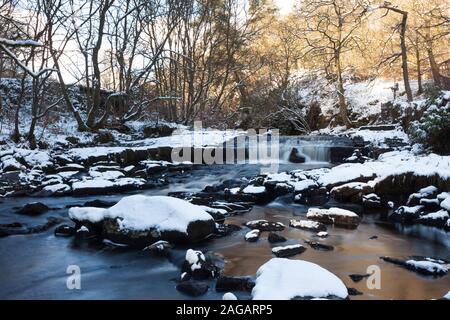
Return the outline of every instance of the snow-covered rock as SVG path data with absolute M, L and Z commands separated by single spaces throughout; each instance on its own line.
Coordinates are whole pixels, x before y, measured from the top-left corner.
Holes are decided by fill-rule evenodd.
M 356 228 L 359 224 L 361 219 L 357 214 L 351 211 L 338 208 L 321 209 L 317 208 L 310 208 L 307 213 L 307 218 L 313 220 L 321 222 L 327 224 L 333 224 L 337 226 L 347 227 L 352 228 Z
M 222 300 L 227 301 L 238 300 L 238 299 L 233 293 L 229 292 L 223 295 Z
M 303 253 L 306 249 L 305 247 L 299 244 L 294 245 L 280 246 L 272 248 L 272 252 L 276 257 L 283 258 L 291 257 L 292 256 Z
M 73 193 L 76 195 L 91 195 L 104 194 L 114 192 L 119 192 L 137 188 L 144 186 L 146 182 L 144 179 L 132 178 L 120 178 L 114 181 L 108 180 L 104 178 L 95 178 L 95 179 L 79 181 L 72 184 Z
M 443 299 L 448 300 L 450 300 L 450 291 L 448 292 L 446 292 L 448 293 L 444 295 L 443 298 Z
M 317 232 L 323 232 L 327 230 L 327 228 L 323 223 L 315 221 L 305 220 L 299 220 L 291 219 L 289 224 L 291 227 L 310 231 Z
M 245 240 L 249 242 L 255 242 L 259 239 L 261 231 L 257 229 L 253 229 L 252 231 L 248 232 L 245 236 Z
M 403 206 L 400 207 L 392 213 L 389 217 L 392 220 L 397 222 L 410 223 L 416 220 L 420 217 L 420 215 L 424 208 L 424 206 L 420 205 L 418 205 L 413 207 Z
M 347 288 L 341 280 L 332 273 L 316 264 L 310 262 L 299 260 L 293 260 L 278 258 L 273 258 L 259 268 L 256 275 L 256 284 L 252 291 L 252 298 L 255 300 L 279 300 L 302 299 L 325 298 L 334 298 L 343 299 L 347 298 L 348 294 Z
M 449 272 L 450 266 L 450 262 L 439 259 L 427 257 L 418 257 L 414 256 L 406 259 L 400 259 L 389 257 L 381 257 L 381 259 L 387 262 L 395 264 L 415 272 L 426 275 L 439 276 L 445 275 Z
M 180 199 L 171 197 L 135 195 L 123 198 L 115 205 L 109 209 L 91 208 L 70 208 L 69 217 L 76 222 L 83 223 L 89 222 L 93 224 L 102 223 L 102 232 L 105 237 L 115 242 L 139 246 L 145 246 L 159 240 L 165 240 L 172 243 L 181 242 L 190 242 L 200 240 L 213 233 L 215 224 L 213 218 L 202 208 Z
M 441 202 L 440 206 L 444 209 L 448 211 L 450 211 L 450 196 L 448 197 L 444 200 Z
M 357 182 L 352 182 L 332 188 L 330 193 L 333 198 L 339 201 L 359 202 L 362 200 L 362 196 L 368 194 L 373 193 L 373 187 L 367 183 Z
M 418 222 L 424 224 L 439 227 L 444 227 L 446 223 L 450 217 L 449 213 L 445 210 L 440 210 L 440 211 L 429 213 L 418 218 Z
M 436 195 L 438 191 L 438 189 L 434 186 L 429 186 L 419 190 L 417 193 L 414 193 L 410 195 L 406 204 L 408 206 L 414 206 L 419 204 L 422 199 L 428 199 Z
M 256 186 L 250 185 L 248 186 L 242 190 L 243 193 L 250 194 L 261 194 L 266 192 L 266 188 L 263 186 Z
M 207 258 L 203 252 L 196 250 L 188 249 L 185 256 L 185 260 L 182 267 L 182 272 L 190 275 L 194 279 L 199 280 L 217 277 L 219 269 Z
M 266 220 L 254 220 L 246 223 L 245 225 L 249 228 L 253 229 L 257 229 L 261 231 L 281 231 L 285 229 L 285 225 L 280 222 L 270 222 Z

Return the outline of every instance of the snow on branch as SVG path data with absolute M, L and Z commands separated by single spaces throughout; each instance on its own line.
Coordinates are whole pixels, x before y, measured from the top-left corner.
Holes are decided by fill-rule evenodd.
M 41 47 L 45 45 L 39 41 L 31 40 L 13 40 L 4 38 L 0 38 L 0 44 L 11 47 Z
M 0 41 L 0 49 L 4 51 L 8 56 L 15 61 L 17 65 L 32 77 L 34 78 L 38 78 L 45 74 L 49 72 L 54 72 L 52 71 L 58 72 L 58 70 L 50 68 L 46 68 L 38 71 L 36 73 L 35 71 L 31 69 L 25 64 L 8 48 Z

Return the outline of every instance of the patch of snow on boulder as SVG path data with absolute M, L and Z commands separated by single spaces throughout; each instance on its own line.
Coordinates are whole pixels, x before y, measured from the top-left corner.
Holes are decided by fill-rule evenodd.
M 301 260 L 292 260 L 281 258 L 273 258 L 259 268 L 256 275 L 257 276 L 255 286 L 252 291 L 252 298 L 255 300 L 286 300 L 298 298 L 322 298 L 335 297 L 345 299 L 348 295 L 347 289 L 343 282 L 336 276 L 327 270 L 314 263 Z
M 267 189 L 263 186 L 256 186 L 250 185 L 243 189 L 243 193 L 250 194 L 260 194 L 265 192 L 266 190 Z

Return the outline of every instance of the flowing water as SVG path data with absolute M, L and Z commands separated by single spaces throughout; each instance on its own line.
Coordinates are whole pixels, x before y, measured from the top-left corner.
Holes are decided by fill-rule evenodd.
M 18 235 L 0 238 L 0 298 L 5 299 L 190 299 L 175 289 L 176 281 L 180 275 L 180 265 L 187 247 L 179 247 L 174 250 L 170 259 L 152 256 L 146 252 L 98 243 L 81 242 L 73 238 L 54 237 L 52 228 L 46 232 L 32 235 Z M 289 240 L 286 244 L 302 243 L 308 248 L 304 253 L 291 259 L 304 259 L 318 264 L 336 274 L 349 287 L 354 287 L 365 294 L 351 299 L 429 299 L 440 298 L 450 290 L 450 276 L 439 278 L 425 277 L 380 260 L 383 255 L 398 257 L 413 255 L 431 256 L 450 259 L 450 234 L 434 228 L 422 226 L 406 227 L 380 222 L 377 215 L 366 215 L 356 230 L 329 228 L 329 238 L 318 240 L 310 232 L 289 228 L 281 233 Z M 224 259 L 224 274 L 234 276 L 255 275 L 257 268 L 272 257 L 266 233 L 255 243 L 244 242 L 244 235 L 248 230 L 244 228 L 230 236 L 198 244 L 194 248 L 207 250 Z M 44 222 L 48 216 L 59 216 L 69 223 L 66 206 L 80 204 L 93 199 L 118 200 L 126 194 L 95 197 L 26 198 L 4 199 L 0 204 L 0 223 L 22 222 L 34 225 Z M 259 173 L 259 165 L 237 165 L 203 166 L 173 178 L 168 186 L 142 192 L 149 195 L 164 195 L 174 191 L 198 191 L 211 184 L 238 177 L 251 177 Z M 295 204 L 288 198 L 280 198 L 265 206 L 257 206 L 249 213 L 229 218 L 226 222 L 240 225 L 248 220 L 263 219 L 282 222 L 287 225 L 290 218 L 306 215 L 307 207 Z M 381 268 L 381 289 L 369 290 L 365 280 L 355 283 L 347 276 L 352 273 L 365 274 L 367 267 L 375 264 Z M 304 148 L 303 152 L 313 161 L 305 164 L 281 164 L 280 170 L 307 169 L 326 166 L 326 152 Z M 26 217 L 13 213 L 14 209 L 32 201 L 40 201 L 55 209 L 39 217 Z M 81 270 L 81 290 L 69 290 L 66 286 L 67 277 L 66 270 L 69 265 L 78 265 Z M 315 251 L 302 242 L 308 239 L 313 239 L 335 247 L 334 252 Z M 222 294 L 214 291 L 214 282 L 210 281 L 210 291 L 198 299 L 221 299 Z M 237 297 L 244 299 L 250 298 L 249 294 L 236 292 Z M 373 240 L 368 239 L 373 236 L 378 236 Z

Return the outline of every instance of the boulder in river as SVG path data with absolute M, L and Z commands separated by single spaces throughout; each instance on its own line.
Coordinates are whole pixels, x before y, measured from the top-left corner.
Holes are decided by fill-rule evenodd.
M 102 235 L 113 242 L 140 247 L 145 247 L 159 240 L 163 240 L 173 243 L 189 243 L 205 239 L 215 231 L 215 224 L 213 218 L 201 207 L 180 199 L 162 196 L 153 196 L 134 195 L 122 199 L 115 205 L 109 209 L 93 208 L 70 208 L 69 217 L 78 224 L 93 225 L 101 229 Z
M 305 241 L 312 249 L 322 251 L 330 251 L 334 250 L 334 247 L 330 245 L 328 245 L 313 241 Z
M 355 213 L 351 211 L 338 208 L 321 209 L 317 208 L 310 208 L 307 213 L 307 218 L 313 220 L 321 222 L 327 224 L 333 224 L 337 226 L 351 228 L 357 228 L 361 220 L 359 216 Z
M 248 242 L 254 242 L 258 241 L 259 237 L 260 237 L 261 231 L 257 229 L 253 229 L 245 235 L 245 240 Z
M 306 230 L 314 232 L 324 232 L 328 229 L 327 228 L 323 223 L 315 221 L 305 220 L 297 220 L 293 219 L 291 220 L 290 221 L 290 227 Z
M 269 243 L 277 243 L 286 242 L 287 240 L 286 238 L 282 236 L 277 233 L 273 232 L 270 232 L 268 238 Z
M 246 223 L 245 226 L 252 229 L 257 229 L 261 231 L 281 231 L 285 229 L 285 225 L 280 222 L 270 222 L 266 220 L 254 220 Z
M 29 203 L 25 205 L 17 211 L 17 213 L 25 215 L 34 216 L 36 216 L 44 213 L 48 211 L 49 207 L 46 205 L 40 202 L 32 202 L 34 203 Z
M 183 281 L 178 284 L 177 283 L 176 289 L 181 292 L 187 295 L 191 296 L 196 297 L 204 295 L 208 291 L 209 287 L 208 285 L 200 282 L 189 280 L 187 281 Z
M 173 247 L 170 243 L 162 240 L 158 241 L 143 249 L 153 254 L 164 256 L 167 256 L 170 252 L 170 251 Z
M 294 163 L 305 163 L 306 161 L 306 160 L 305 156 L 301 154 L 297 148 L 293 148 L 289 156 L 289 162 Z
M 221 277 L 217 278 L 216 285 L 216 291 L 218 292 L 237 291 L 250 291 L 253 289 L 254 285 L 254 281 L 249 277 L 237 277 L 223 276 L 219 276 Z
M 74 229 L 76 228 L 66 225 L 61 225 L 54 229 L 54 235 L 60 237 L 69 237 L 75 235 L 76 230 Z
M 335 187 L 331 190 L 331 196 L 335 199 L 339 201 L 346 202 L 353 202 L 358 203 L 362 201 L 362 197 L 367 194 L 373 193 L 373 187 L 367 183 L 359 182 L 353 182 L 349 183 Z
M 438 276 L 442 276 L 446 275 L 449 271 L 450 266 L 450 262 L 446 260 L 427 257 L 419 257 L 413 256 L 406 259 L 401 259 L 390 257 L 381 257 L 381 259 L 387 262 L 395 264 L 405 268 L 412 271 L 425 275 Z
M 206 258 L 204 254 L 200 251 L 188 249 L 185 256 L 185 260 L 182 267 L 182 272 L 185 273 L 190 274 L 193 279 L 197 280 L 201 280 L 218 277 L 220 269 L 216 266 L 215 266 L 213 262 Z
M 296 245 L 281 246 L 272 248 L 272 252 L 276 257 L 283 258 L 291 257 L 292 256 L 303 253 L 306 249 L 305 247 L 299 244 L 294 244 Z
M 233 293 L 229 292 L 228 292 L 224 294 L 222 300 L 227 301 L 239 300 L 238 299 Z
M 305 299 L 346 299 L 348 296 L 348 290 L 342 281 L 332 273 L 316 264 L 307 261 L 273 258 L 260 267 L 257 272 L 255 286 L 252 291 L 252 298 L 255 300 L 282 300 Z
M 415 221 L 417 222 L 425 225 L 434 226 L 440 228 L 445 228 L 445 226 L 450 217 L 449 213 L 445 210 L 438 210 L 440 211 L 430 213 L 423 215 L 422 215 Z

